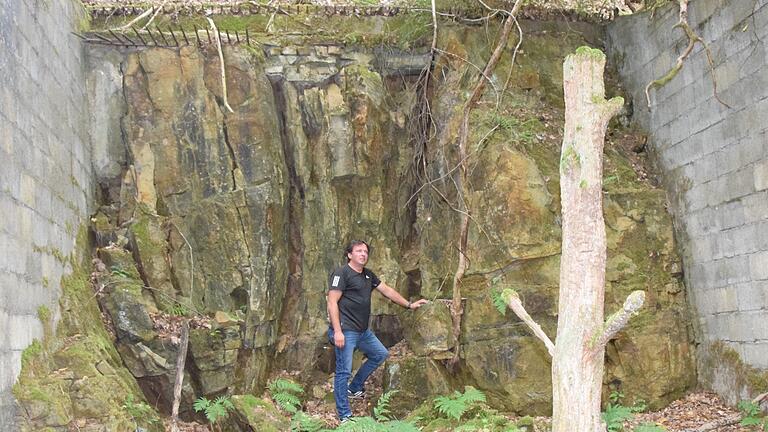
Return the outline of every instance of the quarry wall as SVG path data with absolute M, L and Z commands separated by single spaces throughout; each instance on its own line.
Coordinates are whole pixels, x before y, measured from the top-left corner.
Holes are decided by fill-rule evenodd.
M 708 44 L 712 57 L 719 101 L 715 98 L 706 52 L 699 43 L 678 74 L 662 88 L 650 90 L 651 109 L 647 108 L 645 88 L 649 82 L 663 76 L 673 65 L 688 43 L 682 30 L 672 28 L 678 20 L 678 7 L 674 5 L 657 10 L 652 18 L 648 13 L 618 19 L 607 27 L 607 43 L 610 56 L 616 64 L 626 89 L 633 96 L 635 121 L 648 132 L 648 147 L 663 175 L 683 256 L 686 284 L 696 319 L 699 381 L 713 388 L 733 403 L 747 396 L 765 376 L 768 365 L 768 205 L 768 148 L 766 141 L 768 110 L 768 70 L 765 41 L 768 35 L 768 6 L 764 2 L 701 0 L 689 5 L 689 24 Z
M 662 88 L 651 90 L 652 110 L 645 108 L 645 84 L 667 72 L 686 45 L 682 31 L 672 29 L 678 17 L 676 6 L 658 10 L 652 19 L 646 14 L 619 19 L 607 28 L 607 47 L 634 102 L 634 119 L 649 132 L 649 146 L 664 176 L 684 260 L 686 283 L 697 324 L 699 379 L 735 402 L 749 392 L 754 381 L 748 377 L 768 368 L 768 202 L 768 150 L 765 137 L 768 111 L 768 71 L 764 41 L 768 36 L 768 8 L 759 2 L 699 0 L 690 4 L 690 23 L 712 49 L 719 96 L 730 108 L 715 100 L 705 53 L 698 45 L 679 74 Z M 11 389 L 21 367 L 22 350 L 45 333 L 40 312 L 48 310 L 57 319 L 61 277 L 71 271 L 76 238 L 93 207 L 96 179 L 118 173 L 121 149 L 109 147 L 119 142 L 119 128 L 103 120 L 124 107 L 112 105 L 121 89 L 111 84 L 121 72 L 104 61 L 88 67 L 81 42 L 73 35 L 85 17 L 77 1 L 22 0 L 7 2 L 0 10 L 0 215 L 0 407 L 0 430 L 13 430 L 14 404 Z M 108 110 L 88 110 L 89 103 Z M 95 52 L 92 57 L 111 54 Z
M 77 235 L 93 200 L 92 169 L 87 123 L 87 103 L 83 46 L 71 32 L 76 30 L 86 17 L 78 1 L 15 0 L 6 2 L 0 8 L 0 215 L 0 325 L 0 430 L 14 430 L 14 404 L 11 390 L 21 367 L 22 352 L 32 341 L 43 337 L 44 327 L 41 318 L 57 319 L 61 277 L 71 271 L 72 264 L 69 258 L 73 253 Z

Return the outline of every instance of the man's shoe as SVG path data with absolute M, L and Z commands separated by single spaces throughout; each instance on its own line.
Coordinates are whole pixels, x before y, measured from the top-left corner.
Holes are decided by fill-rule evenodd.
M 348 398 L 351 399 L 360 399 L 364 397 L 364 390 L 360 390 L 353 392 L 352 391 L 348 389 Z
M 341 422 L 342 424 L 348 422 L 352 420 L 352 416 L 346 416 L 340 420 L 340 424 Z

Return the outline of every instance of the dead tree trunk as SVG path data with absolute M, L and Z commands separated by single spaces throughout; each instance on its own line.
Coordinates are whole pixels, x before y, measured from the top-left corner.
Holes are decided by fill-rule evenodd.
M 560 166 L 562 218 L 563 222 L 561 259 L 558 327 L 552 371 L 553 385 L 553 432 L 605 430 L 600 416 L 601 390 L 604 362 L 604 348 L 595 344 L 602 330 L 604 311 L 604 293 L 606 254 L 606 238 L 602 202 L 602 178 L 604 138 L 608 122 L 624 102 L 620 100 L 605 101 L 603 77 L 605 58 L 602 52 L 584 47 L 567 57 L 564 63 L 565 124 Z
M 640 308 L 644 300 L 644 292 L 636 291 L 629 296 L 622 309 L 604 321 L 604 292 L 606 256 L 606 239 L 602 203 L 602 178 L 604 138 L 608 122 L 622 106 L 623 100 L 617 97 L 608 101 L 604 99 L 603 71 L 606 57 L 600 50 L 582 47 L 567 57 L 564 64 L 565 126 L 560 165 L 562 217 L 563 224 L 558 325 L 552 368 L 553 394 L 553 432 L 593 432 L 606 430 L 600 415 L 600 410 L 605 345 L 627 322 L 630 316 Z M 514 291 L 506 291 L 503 297 L 519 317 L 520 302 Z M 537 336 L 550 346 L 551 342 L 540 330 L 528 323 Z
M 182 391 L 186 358 L 188 346 L 189 332 L 189 320 L 184 320 L 181 331 L 180 345 L 177 357 L 176 368 L 176 373 L 174 389 L 174 397 L 172 407 L 171 428 L 172 432 L 178 432 L 178 414 Z

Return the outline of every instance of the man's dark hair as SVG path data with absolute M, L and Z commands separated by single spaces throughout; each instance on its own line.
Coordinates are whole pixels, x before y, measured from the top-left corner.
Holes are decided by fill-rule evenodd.
M 371 247 L 370 246 L 367 242 L 360 240 L 351 240 L 345 250 L 344 257 L 347 263 L 348 262 L 349 262 L 348 254 L 352 252 L 355 246 L 361 245 L 361 244 L 365 245 L 370 256 L 371 251 Z

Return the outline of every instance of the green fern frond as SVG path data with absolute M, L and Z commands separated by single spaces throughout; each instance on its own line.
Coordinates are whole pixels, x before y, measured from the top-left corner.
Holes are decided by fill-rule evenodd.
M 206 418 L 210 421 L 208 422 L 214 423 L 218 421 L 218 420 L 227 416 L 227 410 L 223 405 L 214 403 L 209 405 L 205 412 Z
M 317 432 L 322 430 L 325 425 L 322 420 L 307 414 L 299 410 L 293 417 L 291 423 L 291 432 Z
M 394 420 L 390 416 L 391 412 L 389 408 L 390 400 L 394 394 L 398 392 L 398 390 L 392 390 L 383 394 L 379 399 L 376 406 L 373 411 L 374 413 L 374 418 L 379 421 L 383 421 Z
M 295 393 L 300 394 L 304 392 L 303 387 L 299 384 L 291 380 L 283 378 L 279 378 L 269 383 L 268 388 L 271 393 L 284 392 Z
M 283 409 L 289 412 L 296 412 L 301 405 L 301 400 L 297 396 L 290 393 L 284 392 L 280 392 L 272 395 L 272 397 L 277 404 Z
M 501 291 L 493 287 L 490 292 L 490 298 L 493 305 L 496 309 L 502 316 L 506 316 L 507 305 L 503 298 L 502 299 Z
M 214 404 L 217 405 L 221 406 L 226 409 L 229 410 L 234 410 L 234 406 L 229 397 L 227 396 L 219 396 L 214 400 Z
M 466 412 L 474 407 L 477 403 L 486 401 L 485 394 L 471 386 L 465 386 L 465 391 L 462 393 L 455 391 L 452 396 L 442 396 L 435 398 L 434 407 L 439 412 L 447 417 L 459 420 Z
M 450 418 L 457 420 L 459 420 L 469 407 L 464 401 L 448 397 L 439 397 L 435 399 L 435 408 L 442 414 Z
M 274 401 L 283 409 L 289 412 L 294 413 L 298 411 L 301 406 L 301 399 L 296 395 L 304 393 L 304 390 L 301 385 L 291 380 L 283 378 L 279 378 L 267 384 L 269 391 Z
M 357 417 L 341 424 L 339 426 L 336 430 L 338 432 L 383 432 L 387 429 L 383 429 L 381 424 L 371 417 Z
M 203 397 L 199 397 L 201 398 L 196 399 L 194 403 L 193 402 L 193 407 L 196 412 L 204 411 L 210 404 L 210 402 L 207 398 Z
M 617 432 L 623 430 L 623 423 L 627 420 L 631 419 L 634 415 L 631 408 L 620 405 L 614 405 L 609 403 L 606 408 L 606 410 L 602 413 L 602 417 L 605 422 L 609 432 Z
M 472 386 L 465 386 L 465 391 L 461 398 L 465 403 L 470 404 L 478 402 L 485 402 L 486 398 L 485 394 L 481 391 L 477 389 Z
M 221 419 L 228 417 L 228 411 L 234 410 L 234 406 L 228 396 L 219 396 L 213 402 L 204 397 L 200 397 L 193 403 L 193 407 L 196 412 L 203 411 L 206 417 L 210 423 L 215 423 Z
M 414 423 L 406 421 L 397 420 L 393 420 L 385 423 L 386 431 L 389 432 L 419 432 L 420 430 Z

